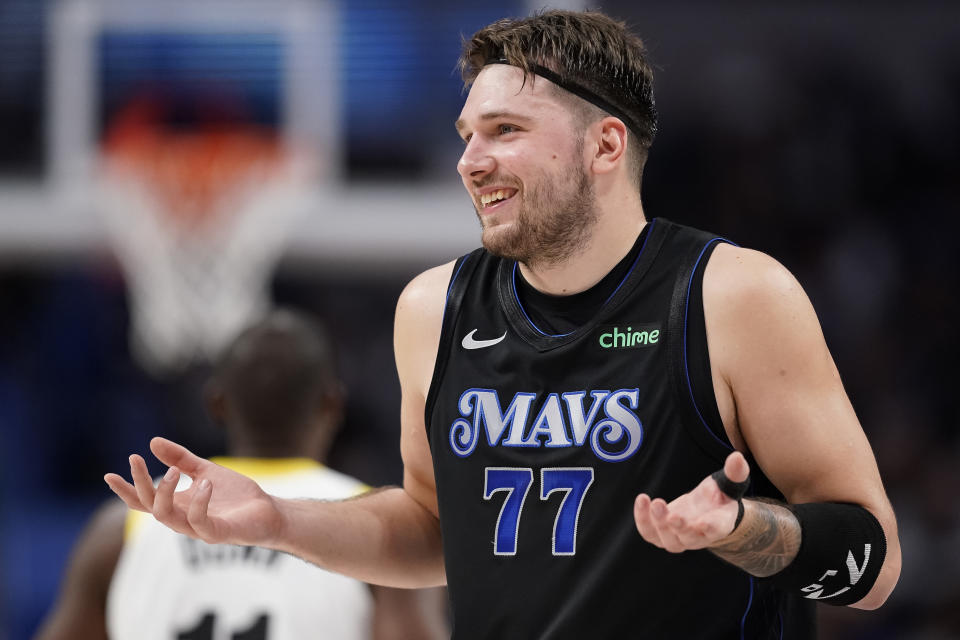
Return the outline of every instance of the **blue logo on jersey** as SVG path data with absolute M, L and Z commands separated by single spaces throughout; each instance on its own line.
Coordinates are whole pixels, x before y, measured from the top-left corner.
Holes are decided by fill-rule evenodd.
M 610 462 L 618 462 L 630 458 L 640 447 L 643 437 L 643 426 L 635 411 L 639 401 L 639 388 L 612 391 L 598 390 L 590 391 L 591 401 L 585 407 L 586 391 L 549 394 L 531 422 L 535 393 L 516 393 L 504 412 L 496 389 L 469 389 L 462 394 L 458 402 L 459 417 L 451 425 L 449 439 L 453 452 L 462 457 L 470 456 L 475 449 L 481 433 L 485 433 L 489 446 L 520 447 L 582 447 L 589 441 L 590 448 L 598 458 Z

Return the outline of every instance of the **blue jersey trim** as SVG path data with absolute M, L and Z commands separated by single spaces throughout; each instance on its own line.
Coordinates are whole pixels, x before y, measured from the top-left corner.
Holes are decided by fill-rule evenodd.
M 749 597 L 746 609 L 741 619 L 740 630 L 740 636 L 741 640 L 745 640 L 745 624 L 748 613 L 749 614 L 752 604 L 754 593 L 754 577 L 749 575 Z
M 704 427 L 711 436 L 724 447 L 732 451 L 733 447 L 715 434 L 706 421 L 694 397 L 690 375 L 687 342 L 689 305 L 692 286 L 694 278 L 700 262 L 707 250 L 716 242 L 726 242 L 735 246 L 739 246 L 721 237 L 715 237 L 706 243 L 697 259 L 691 272 L 691 276 L 688 285 L 684 310 L 683 339 L 683 349 L 684 369 L 686 377 L 688 390 L 691 402 Z
M 647 243 L 652 233 L 656 220 L 653 220 L 648 223 L 650 228 L 647 232 L 640 250 L 634 261 L 631 265 L 628 271 L 614 290 L 603 303 L 601 307 L 608 303 L 620 289 L 630 276 L 634 270 L 644 252 Z M 575 331 L 562 334 L 549 334 L 540 329 L 532 320 L 527 313 L 519 299 L 516 286 L 516 272 L 518 265 L 516 261 L 514 265 L 512 279 L 513 292 L 518 306 L 531 327 L 543 336 L 558 338 L 572 335 Z
M 468 257 L 464 257 L 460 262 L 454 274 L 448 287 L 448 290 L 446 294 L 446 301 L 449 302 L 449 297 L 452 290 L 459 274 L 463 266 L 467 262 Z
M 644 252 L 647 243 L 653 231 L 653 227 L 657 220 L 655 219 L 649 222 L 649 227 L 640 250 L 633 263 L 627 273 L 616 288 L 604 302 L 604 305 L 609 302 L 626 281 L 635 268 Z
M 450 282 L 446 295 L 441 321 L 441 326 L 443 326 L 443 322 L 449 302 L 450 295 L 453 289 L 454 285 L 461 270 L 469 258 L 469 256 L 465 256 L 458 266 Z
M 533 321 L 527 313 L 519 299 L 516 284 L 516 271 L 518 267 L 518 262 L 514 262 L 512 277 L 512 285 L 514 296 L 518 306 L 531 327 L 539 333 L 544 336 L 556 338 L 565 337 L 570 335 L 575 332 L 570 332 L 562 334 L 549 334 L 540 329 Z

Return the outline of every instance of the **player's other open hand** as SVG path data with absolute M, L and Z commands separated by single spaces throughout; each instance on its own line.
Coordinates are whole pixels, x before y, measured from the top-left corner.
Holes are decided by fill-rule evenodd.
M 130 455 L 132 485 L 116 474 L 109 473 L 104 476 L 106 483 L 130 508 L 150 513 L 159 521 L 175 531 L 212 543 L 224 543 L 267 546 L 276 539 L 281 528 L 282 518 L 275 499 L 268 495 L 252 479 L 197 456 L 182 446 L 160 437 L 151 440 L 150 447 L 155 456 L 170 468 L 155 488 L 142 456 Z M 181 472 L 194 480 L 188 489 L 175 492 Z
M 680 496 L 668 503 L 662 498 L 651 499 L 647 494 L 638 494 L 634 506 L 634 518 L 639 533 L 645 540 L 667 551 L 674 553 L 713 546 L 723 540 L 733 531 L 739 511 L 738 502 L 723 493 L 714 479 L 709 475 L 691 491 Z M 749 465 L 741 452 L 733 452 L 726 458 L 723 471 L 731 482 L 744 482 L 749 474 Z

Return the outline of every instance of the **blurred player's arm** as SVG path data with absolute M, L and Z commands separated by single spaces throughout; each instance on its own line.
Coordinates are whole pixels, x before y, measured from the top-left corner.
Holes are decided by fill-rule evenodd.
M 386 587 L 373 586 L 374 610 L 372 640 L 437 640 L 450 637 L 447 619 L 447 603 L 446 590 L 441 587 L 425 589 L 398 589 Z
M 119 501 L 111 500 L 94 514 L 74 546 L 62 581 L 59 595 L 34 640 L 106 640 L 106 602 L 110 581 L 122 549 L 124 525 L 128 509 Z
M 131 455 L 132 485 L 116 474 L 106 474 L 105 480 L 130 508 L 152 513 L 157 520 L 176 531 L 208 542 L 263 546 L 291 553 L 325 568 L 373 584 L 410 588 L 442 585 L 445 581 L 433 467 L 424 424 L 424 406 L 436 356 L 446 291 L 452 263 L 423 273 L 408 285 L 398 302 L 395 332 L 395 349 L 402 390 L 401 425 L 401 453 L 404 464 L 404 487 L 381 489 L 341 503 L 282 499 L 267 495 L 253 480 L 198 457 L 180 445 L 158 437 L 151 442 L 151 451 L 170 468 L 155 489 L 142 458 Z M 186 491 L 173 492 L 181 471 L 195 480 Z
M 704 309 L 717 402 L 730 440 L 737 450 L 748 452 L 792 506 L 802 503 L 825 504 L 823 514 L 839 503 L 861 507 L 878 522 L 887 547 L 885 558 L 869 591 L 850 606 L 870 609 L 882 605 L 899 578 L 901 557 L 895 517 L 884 490 L 873 453 L 845 391 L 811 303 L 794 277 L 773 259 L 761 253 L 720 244 L 708 264 L 704 280 Z M 670 503 L 640 495 L 634 514 L 643 537 L 670 551 L 708 547 L 719 556 L 756 576 L 774 576 L 787 569 L 798 555 L 802 539 L 800 523 L 792 508 L 745 498 L 742 524 L 730 533 L 737 516 L 737 502 L 723 495 L 708 477 L 697 488 Z M 733 482 L 747 478 L 747 463 L 740 454 L 732 454 L 724 468 Z M 867 565 L 860 543 L 860 560 L 829 563 L 838 579 Z M 814 594 L 824 572 L 816 568 L 805 595 Z M 872 546 L 878 552 L 883 539 L 877 539 Z

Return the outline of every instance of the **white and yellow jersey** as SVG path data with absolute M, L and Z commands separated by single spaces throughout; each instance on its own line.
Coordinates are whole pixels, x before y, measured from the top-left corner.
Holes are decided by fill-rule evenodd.
M 124 546 L 108 593 L 107 622 L 111 640 L 297 640 L 308 638 L 355 639 L 370 638 L 373 600 L 366 584 L 322 569 L 287 554 L 262 548 L 227 545 L 211 545 L 171 531 L 148 514 L 130 510 L 127 520 Z M 360 494 L 369 488 L 358 481 L 307 459 L 266 459 L 222 458 L 213 461 L 252 477 L 270 494 L 290 498 L 339 499 Z

